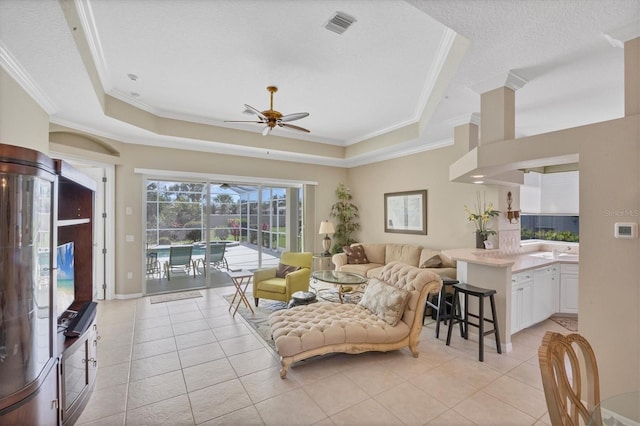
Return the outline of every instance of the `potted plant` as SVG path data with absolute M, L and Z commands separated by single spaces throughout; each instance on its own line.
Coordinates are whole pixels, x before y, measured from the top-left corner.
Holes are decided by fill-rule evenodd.
M 464 206 L 466 212 L 468 216 L 468 220 L 474 222 L 476 228 L 475 232 L 476 238 L 476 248 L 485 248 L 484 241 L 491 235 L 496 234 L 496 231 L 492 230 L 487 226 L 490 219 L 499 215 L 499 211 L 493 209 L 493 202 L 486 203 L 485 196 L 483 193 L 482 202 L 479 192 L 477 194 L 477 202 L 475 206 L 475 211 L 471 211 L 468 206 Z
M 342 247 L 357 242 L 352 238 L 352 234 L 360 229 L 360 225 L 357 221 L 359 214 L 358 208 L 352 201 L 352 196 L 349 189 L 344 184 L 340 183 L 335 191 L 338 201 L 332 205 L 330 216 L 337 220 L 337 224 L 335 228 L 334 240 L 334 244 L 331 250 L 332 254 L 342 252 Z

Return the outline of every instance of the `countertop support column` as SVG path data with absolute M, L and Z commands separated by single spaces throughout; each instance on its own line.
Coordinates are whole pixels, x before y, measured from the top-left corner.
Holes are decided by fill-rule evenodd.
M 511 338 L 511 266 L 497 267 L 492 267 L 479 264 L 467 263 L 467 277 L 466 282 L 472 285 L 484 288 L 497 290 L 495 299 L 500 340 L 507 352 L 512 351 Z M 485 316 L 491 312 L 488 298 L 485 302 Z M 487 338 L 486 344 L 495 346 L 495 342 Z M 473 312 L 477 312 L 477 306 L 470 306 Z
M 500 340 L 503 348 L 506 352 L 512 351 L 511 336 L 511 264 L 502 266 L 491 266 L 462 261 L 458 259 L 458 280 L 480 287 L 490 289 L 495 289 L 497 292 L 495 299 Z M 478 313 L 477 301 L 472 298 L 470 300 L 470 312 Z M 491 312 L 489 300 L 485 300 L 485 318 Z M 491 339 L 486 339 L 485 344 L 495 347 L 495 341 Z M 470 328 L 470 333 L 477 335 L 478 331 L 474 328 Z

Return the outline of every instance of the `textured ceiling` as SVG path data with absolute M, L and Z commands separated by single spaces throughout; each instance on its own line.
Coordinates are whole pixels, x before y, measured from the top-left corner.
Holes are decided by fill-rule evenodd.
M 94 1 L 90 3 L 103 53 L 107 93 L 120 93 L 126 97 L 132 90 L 141 96 L 137 99 L 151 111 L 166 116 L 189 116 L 197 120 L 222 125 L 223 120 L 247 120 L 242 113 L 245 102 L 263 111 L 270 105 L 266 86 L 275 85 L 281 90 L 275 95 L 274 107 L 284 114 L 303 111 L 311 112 L 311 116 L 300 123 L 312 130 L 313 137 L 340 143 L 360 140 L 370 135 L 416 120 L 428 95 L 428 78 L 433 60 L 437 55 L 445 28 L 407 3 L 382 1 L 371 7 L 371 2 L 358 1 L 322 2 L 298 1 L 274 2 L 246 1 L 121 2 L 116 8 L 112 2 Z M 323 26 L 335 12 L 343 9 L 358 19 L 342 36 L 329 31 Z M 388 22 L 398 23 L 391 38 L 385 29 Z M 126 76 L 135 73 L 140 78 L 134 83 Z M 248 126 L 252 129 L 263 130 L 257 126 Z
M 516 135 L 523 136 L 615 118 L 623 115 L 623 50 L 612 46 L 603 35 L 626 25 L 640 26 L 640 3 L 636 0 L 558 0 L 552 1 L 470 0 L 271 0 L 164 1 L 154 0 L 106 1 L 0 0 L 0 62 L 51 114 L 51 122 L 126 142 L 203 148 L 228 152 L 241 148 L 224 139 L 212 137 L 205 141 L 177 135 L 171 137 L 131 125 L 126 118 L 112 119 L 102 106 L 105 93 L 155 115 L 260 133 L 262 126 L 223 123 L 227 120 L 251 119 L 242 113 L 245 102 L 261 110 L 268 109 L 267 85 L 279 85 L 273 106 L 284 114 L 305 111 L 312 115 L 294 123 L 311 130 L 309 135 L 280 129 L 273 135 L 343 146 L 358 144 L 370 150 L 369 161 L 403 154 L 402 140 L 395 146 L 377 149 L 370 139 L 423 120 L 421 132 L 407 152 L 451 142 L 452 128 L 479 111 L 479 89 L 511 71 L 528 81 L 516 94 Z M 326 30 L 323 25 L 338 10 L 356 17 L 356 23 L 341 36 Z M 450 50 L 455 32 L 469 45 L 454 69 L 441 68 L 456 52 Z M 89 48 L 83 51 L 73 38 L 81 34 Z M 75 27 L 68 9 L 78 13 L 82 24 Z M 243 153 L 251 156 L 252 147 L 242 147 Z M 127 77 L 130 72 L 138 76 L 136 82 Z M 281 151 L 297 152 L 295 146 Z

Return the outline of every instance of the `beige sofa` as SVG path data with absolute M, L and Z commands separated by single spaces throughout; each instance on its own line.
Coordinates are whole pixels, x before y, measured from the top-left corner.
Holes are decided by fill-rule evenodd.
M 335 352 L 355 354 L 370 351 L 388 351 L 409 347 L 414 357 L 418 356 L 419 337 L 422 329 L 423 311 L 428 294 L 438 294 L 443 282 L 436 273 L 397 262 L 391 262 L 383 268 L 378 279 L 371 278 L 360 304 L 343 304 L 328 302 L 322 302 L 276 311 L 270 315 L 269 320 L 276 348 L 281 358 L 280 376 L 284 379 L 291 364 L 314 356 Z M 390 292 L 401 292 L 405 295 L 406 305 L 399 303 L 394 312 L 397 322 L 394 326 L 390 324 L 388 313 L 393 310 L 380 301 L 381 293 L 375 293 L 372 288 L 393 287 Z M 370 290 L 374 306 L 364 303 Z M 389 295 L 388 300 L 394 301 L 393 297 Z
M 356 273 L 363 275 L 369 278 L 378 276 L 386 264 L 395 261 L 401 262 L 416 267 L 420 267 L 426 260 L 430 259 L 434 256 L 439 256 L 442 263 L 440 267 L 426 269 L 434 272 L 441 276 L 445 276 L 453 279 L 457 279 L 456 262 L 443 255 L 439 251 L 415 245 L 407 244 L 397 244 L 393 243 L 385 244 L 379 244 L 356 243 L 351 246 L 360 245 L 364 248 L 367 259 L 370 263 L 358 264 L 349 264 L 345 253 L 340 253 L 333 255 L 332 260 L 336 271 L 340 271 Z

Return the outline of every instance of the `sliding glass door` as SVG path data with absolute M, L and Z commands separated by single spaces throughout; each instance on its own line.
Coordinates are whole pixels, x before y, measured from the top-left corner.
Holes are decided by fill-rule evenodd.
M 146 184 L 146 245 L 145 250 L 146 294 L 196 288 L 225 285 L 230 282 L 226 273 L 230 270 L 254 270 L 261 267 L 277 266 L 281 253 L 286 250 L 300 251 L 302 235 L 302 188 L 210 182 L 187 182 L 147 179 Z
M 206 286 L 204 276 L 198 278 L 198 272 L 204 252 L 203 241 L 206 241 L 204 215 L 207 204 L 204 196 L 208 185 L 204 182 L 188 182 L 153 180 L 148 180 L 146 186 L 146 227 L 145 262 L 146 294 L 159 293 Z

